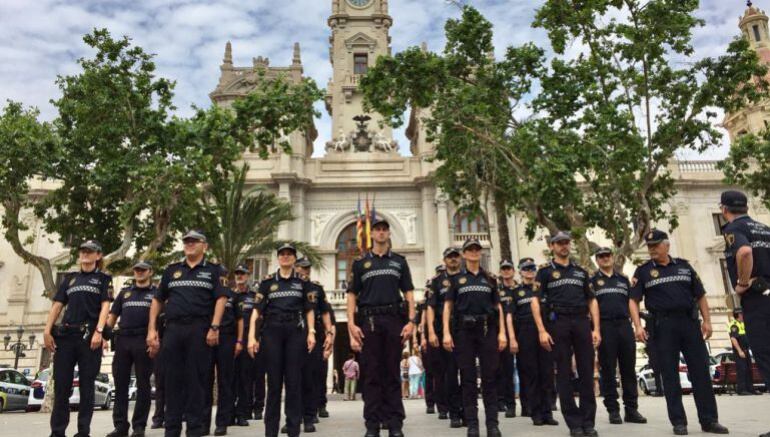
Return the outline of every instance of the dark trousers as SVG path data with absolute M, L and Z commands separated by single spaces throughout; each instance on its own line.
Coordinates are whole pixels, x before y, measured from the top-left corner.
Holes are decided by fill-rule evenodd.
M 255 364 L 255 360 L 244 350 L 236 359 L 236 367 L 237 381 L 236 385 L 237 401 L 235 409 L 235 413 L 236 417 L 244 419 L 249 419 L 254 408 L 254 386 L 256 369 Z M 263 387 L 264 385 L 264 377 L 263 379 Z
M 323 349 L 323 338 L 316 337 L 316 345 L 312 351 L 306 356 L 302 369 L 302 413 L 304 424 L 312 424 L 318 411 L 320 398 L 319 391 L 322 390 L 321 385 L 323 379 L 325 381 L 326 375 L 322 375 Z
M 181 435 L 183 415 L 187 424 L 186 433 L 187 437 L 196 437 L 202 435 L 203 431 L 204 386 L 210 370 L 212 349 L 206 344 L 206 336 L 211 322 L 205 320 L 188 323 L 181 323 L 169 322 L 165 332 L 163 343 L 162 358 L 165 362 L 166 403 L 165 426 L 165 437 L 177 437 Z
M 404 407 L 401 398 L 400 363 L 402 347 L 400 334 L 404 325 L 402 317 L 395 315 L 378 315 L 365 318 L 360 325 L 364 336 L 360 359 L 362 378 L 362 394 L 364 402 L 363 414 L 367 429 L 377 429 L 382 422 L 391 429 L 401 429 L 405 415 Z
M 591 321 L 586 315 L 567 315 L 559 314 L 554 321 L 549 321 L 548 330 L 554 342 L 553 350 L 557 371 L 557 388 L 561 410 L 567 426 L 571 429 L 591 428 L 595 425 L 596 402 L 593 383 L 594 363 L 594 351 L 591 333 Z M 576 404 L 574 397 L 574 387 L 572 383 L 572 357 L 574 353 L 578 376 L 577 385 L 580 404 Z
M 746 355 L 746 358 L 741 358 L 738 353 L 737 350 L 733 349 L 733 353 L 736 366 L 736 390 L 738 393 L 753 392 L 753 379 L 751 358 L 750 357 L 748 348 L 743 348 Z
M 499 353 L 499 364 L 496 376 L 498 392 L 498 404 L 505 407 L 507 409 L 515 409 L 516 403 L 514 389 L 513 376 L 515 359 L 513 353 L 512 355 L 507 347 L 506 349 Z
M 265 409 L 266 391 L 267 384 L 266 381 L 266 376 L 267 368 L 266 355 L 261 352 L 255 355 L 255 360 L 254 364 L 255 368 L 254 379 L 254 394 L 253 407 L 255 412 L 261 412 Z
M 623 403 L 626 410 L 638 410 L 638 391 L 636 383 L 636 350 L 634 334 L 628 318 L 622 320 L 601 320 L 600 330 L 602 340 L 598 349 L 598 355 L 600 368 L 601 392 L 604 397 L 604 405 L 609 413 L 619 413 L 619 408 L 616 377 L 616 365 L 620 370 Z
M 742 297 L 742 304 L 747 335 L 754 359 L 757 364 L 769 391 L 770 389 L 770 297 L 759 295 L 751 295 Z
M 161 353 L 155 357 L 154 362 L 154 369 L 153 369 L 155 381 L 155 410 L 152 419 L 153 423 L 164 424 L 165 414 L 165 361 L 162 354 L 162 347 L 161 349 Z
M 150 380 L 153 369 L 153 361 L 147 353 L 146 339 L 145 335 L 134 335 L 128 336 L 118 335 L 115 342 L 116 347 L 112 365 L 112 370 L 115 387 L 115 403 L 113 409 L 113 422 L 116 430 L 126 433 L 129 429 L 128 415 L 129 389 L 132 365 L 135 370 L 137 390 L 137 395 L 131 422 L 131 426 L 135 430 L 145 430 L 151 406 L 151 387 Z
M 515 328 L 519 350 L 517 357 L 522 399 L 526 395 L 528 408 L 533 420 L 544 420 L 552 418 L 551 401 L 553 394 L 553 355 L 540 346 L 537 328 L 534 321 L 530 320 L 517 321 Z
M 279 432 L 282 388 L 286 391 L 285 407 L 286 423 L 289 437 L 295 437 L 299 435 L 302 415 L 301 386 L 302 382 L 302 366 L 307 355 L 306 338 L 306 331 L 295 321 L 286 322 L 272 321 L 266 318 L 261 337 L 261 347 L 265 358 L 268 386 L 265 413 L 265 436 L 270 437 L 277 437 Z
M 480 322 L 474 328 L 458 327 L 454 335 L 455 355 L 461 375 L 462 401 L 465 419 L 468 426 L 478 428 L 479 424 L 477 400 L 478 396 L 476 358 L 480 361 L 482 397 L 485 409 L 486 423 L 487 428 L 497 427 L 498 423 L 498 412 L 496 374 L 499 363 L 499 353 L 497 349 L 497 343 L 498 327 L 491 323 L 486 329 Z
M 682 314 L 656 318 L 655 325 L 655 345 L 657 349 L 663 382 L 663 386 L 670 422 L 674 425 L 687 425 L 687 420 L 682 401 L 682 392 L 679 373 L 680 357 L 681 352 L 688 367 L 689 378 L 692 383 L 693 396 L 697 407 L 699 422 L 703 425 L 718 421 L 718 413 L 709 370 L 709 357 L 699 326 L 700 322 L 686 315 Z
M 658 357 L 658 352 L 655 341 L 654 337 L 648 337 L 645 349 L 647 353 L 648 358 L 648 362 L 653 372 L 653 376 L 655 383 L 655 387 L 654 394 L 658 395 L 662 395 L 663 391 L 662 386 L 662 379 L 660 369 L 660 365 Z
M 428 346 L 428 352 L 432 365 L 434 378 L 434 394 L 435 402 L 439 412 L 448 412 L 451 419 L 462 419 L 462 400 L 460 384 L 458 376 L 459 372 L 454 355 L 450 352 L 446 351 L 441 345 L 443 338 L 443 331 L 438 319 L 434 328 L 439 340 L 439 347 L 435 348 Z
M 327 386 L 328 364 L 328 359 L 324 360 L 322 358 L 321 368 L 321 372 L 322 378 L 320 382 L 320 386 L 318 404 L 319 409 L 323 408 L 325 409 L 328 402 L 327 395 Z
M 236 336 L 234 332 L 230 333 L 221 332 L 219 338 L 219 344 L 213 348 L 209 370 L 204 388 L 203 430 L 209 430 L 211 422 L 214 378 L 216 377 L 217 387 L 217 411 L 215 421 L 216 427 L 227 427 L 233 418 L 234 406 L 233 384 L 235 373 L 235 359 L 234 355 Z
M 434 378 L 435 378 L 433 370 L 432 363 L 429 356 L 428 357 L 429 353 L 426 349 L 423 356 L 424 374 L 424 398 L 427 408 L 435 407 L 436 403 L 435 396 L 435 383 Z
M 77 364 L 79 370 L 79 392 L 80 398 L 77 423 L 78 433 L 85 436 L 89 435 L 94 406 L 94 400 L 95 380 L 101 364 L 102 351 L 101 347 L 94 351 L 90 349 L 90 335 L 84 340 L 82 334 L 57 336 L 55 340 L 57 347 L 54 356 L 53 378 L 55 384 L 53 409 L 50 420 L 52 436 L 57 437 L 64 437 L 70 419 L 69 398 L 72 390 L 74 371 Z

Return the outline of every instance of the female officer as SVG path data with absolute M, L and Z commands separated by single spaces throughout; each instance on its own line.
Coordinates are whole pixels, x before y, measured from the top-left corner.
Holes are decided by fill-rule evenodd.
M 112 292 L 112 277 L 101 271 L 102 248 L 96 241 L 90 240 L 79 245 L 78 260 L 80 271 L 66 275 L 59 286 L 47 319 L 44 335 L 44 346 L 54 354 L 54 368 L 53 375 L 55 387 L 53 411 L 50 418 L 51 436 L 56 437 L 64 437 L 69 420 L 69 398 L 72 390 L 75 367 L 79 368 L 79 385 L 80 401 L 78 413 L 78 436 L 90 436 L 90 426 L 93 413 L 95 380 L 100 368 L 103 342 L 102 333 L 107 319 Z M 61 325 L 53 326 L 64 307 L 65 310 Z
M 496 373 L 499 362 L 499 354 L 507 345 L 503 312 L 495 280 L 480 267 L 481 251 L 482 247 L 478 240 L 470 239 L 463 244 L 463 257 L 466 265 L 457 275 L 453 276 L 445 299 L 443 317 L 443 347 L 449 351 L 455 350 L 454 333 L 456 340 L 456 360 L 461 373 L 462 396 L 466 422 L 468 427 L 467 437 L 479 437 L 479 427 L 477 402 L 476 359 L 480 361 L 482 384 L 482 394 L 485 408 L 487 433 L 487 437 L 497 437 L 502 436 L 498 427 L 498 414 L 496 380 Z M 450 321 L 454 314 L 454 329 L 450 329 Z
M 277 249 L 279 270 L 267 276 L 260 282 L 251 316 L 248 344 L 248 352 L 253 358 L 260 349 L 260 344 L 255 327 L 257 319 L 262 315 L 264 320 L 262 330 L 259 337 L 263 343 L 268 383 L 268 388 L 265 415 L 265 436 L 270 437 L 277 437 L 279 432 L 281 390 L 285 383 L 286 394 L 285 412 L 289 437 L 299 437 L 302 416 L 301 393 L 301 372 L 304 359 L 315 346 L 314 308 L 317 302 L 317 295 L 308 281 L 296 273 L 293 268 L 296 258 L 296 250 L 291 244 L 284 244 Z

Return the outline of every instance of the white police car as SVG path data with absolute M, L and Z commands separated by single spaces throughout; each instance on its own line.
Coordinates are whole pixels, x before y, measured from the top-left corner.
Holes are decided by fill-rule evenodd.
M 5 411 L 26 410 L 30 396 L 31 388 L 31 384 L 23 374 L 13 369 L 3 368 L 0 371 L 0 413 Z

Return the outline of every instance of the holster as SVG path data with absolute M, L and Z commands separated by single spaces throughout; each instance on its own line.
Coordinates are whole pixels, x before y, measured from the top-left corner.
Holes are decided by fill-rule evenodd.
M 748 291 L 749 294 L 753 294 L 759 296 L 763 295 L 770 290 L 770 281 L 763 277 L 756 277 L 753 281 L 751 286 Z

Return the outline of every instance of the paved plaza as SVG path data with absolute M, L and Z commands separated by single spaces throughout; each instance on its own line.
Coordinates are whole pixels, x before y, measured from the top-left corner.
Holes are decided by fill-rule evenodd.
M 717 398 L 721 422 L 730 429 L 732 436 L 757 436 L 761 433 L 770 431 L 770 395 L 742 397 L 723 395 Z M 602 437 L 616 436 L 629 437 L 642 436 L 647 437 L 672 435 L 671 428 L 667 419 L 664 398 L 640 397 L 640 410 L 650 421 L 645 425 L 626 424 L 622 425 L 610 425 L 600 398 L 597 416 L 597 429 Z M 329 402 L 330 419 L 322 419 L 315 437 L 362 437 L 363 425 L 361 417 L 362 401 L 344 402 L 335 398 Z M 424 401 L 410 400 L 405 402 L 408 416 L 404 430 L 407 437 L 465 437 L 465 429 L 449 429 L 447 421 L 438 421 L 436 415 L 426 415 Z M 11 413 L 0 414 L 0 434 L 7 436 L 48 436 L 48 413 Z M 562 424 L 558 427 L 534 427 L 528 418 L 505 419 L 501 416 L 501 430 L 504 436 L 564 436 L 568 434 L 560 413 L 556 411 L 555 416 Z M 111 411 L 96 410 L 94 416 L 91 437 L 102 437 L 112 430 Z M 262 421 L 250 421 L 250 427 L 232 427 L 228 429 L 228 436 L 264 436 L 264 426 Z M 690 435 L 707 435 L 700 432 L 692 396 L 687 395 L 684 401 L 690 423 Z M 76 413 L 72 413 L 69 431 L 69 435 L 76 433 Z M 147 436 L 158 437 L 163 436 L 162 430 L 148 430 Z M 483 423 L 483 409 L 480 415 Z M 382 437 L 387 436 L 387 432 L 383 432 Z M 485 435 L 483 425 L 481 431 Z

